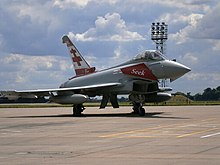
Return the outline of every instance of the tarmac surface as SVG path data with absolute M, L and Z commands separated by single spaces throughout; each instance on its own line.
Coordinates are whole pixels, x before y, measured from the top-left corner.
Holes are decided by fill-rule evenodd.
M 153 106 L 151 107 L 145 107 L 147 113 L 145 117 L 141 117 L 131 114 L 131 107 L 121 107 L 118 109 L 107 108 L 106 110 L 100 110 L 96 107 L 89 107 L 84 111 L 85 117 L 71 117 L 72 108 L 68 107 L 62 108 L 0 108 L 0 164 L 5 165 L 17 165 L 62 164 L 121 164 L 133 164 L 137 165 L 141 164 L 156 165 L 172 164 L 185 165 L 220 165 L 220 106 Z

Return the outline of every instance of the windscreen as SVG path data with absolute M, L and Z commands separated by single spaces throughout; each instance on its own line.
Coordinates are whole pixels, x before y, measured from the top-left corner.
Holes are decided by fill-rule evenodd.
M 143 60 L 146 61 L 160 61 L 165 59 L 162 54 L 158 51 L 153 50 L 151 51 L 146 51 L 142 53 L 137 55 L 137 56 L 132 59 L 135 61 Z

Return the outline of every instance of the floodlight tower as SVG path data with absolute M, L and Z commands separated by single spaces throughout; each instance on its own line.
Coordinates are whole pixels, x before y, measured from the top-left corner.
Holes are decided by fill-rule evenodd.
M 151 38 L 156 44 L 156 50 L 160 51 L 162 54 L 166 54 L 166 43 L 165 43 L 168 38 L 168 25 L 163 22 L 162 23 L 158 22 L 156 23 L 152 23 L 151 28 Z M 164 78 L 161 83 L 162 87 L 165 87 L 166 85 L 166 81 Z

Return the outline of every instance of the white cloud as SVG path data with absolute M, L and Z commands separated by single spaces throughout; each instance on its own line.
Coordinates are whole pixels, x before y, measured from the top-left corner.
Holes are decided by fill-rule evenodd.
M 16 75 L 16 77 L 15 82 L 18 83 L 23 83 L 27 81 L 24 76 L 18 75 Z
M 7 86 L 9 86 L 13 87 L 15 84 L 19 86 L 24 89 L 31 88 L 35 86 L 39 85 L 39 87 L 51 87 L 50 85 L 54 86 L 54 84 L 60 85 L 59 84 L 59 83 L 67 79 L 69 75 L 68 76 L 69 71 L 72 71 L 71 64 L 72 63 L 65 58 L 54 56 L 29 56 L 18 54 L 10 54 L 6 56 L 3 56 L 0 60 L 0 64 L 2 68 L 6 68 L 6 70 L 2 70 L 0 75 L 1 80 L 3 80 L 7 77 L 10 77 L 9 78 Z
M 181 20 L 182 24 L 186 24 L 186 26 L 178 31 L 177 33 L 173 34 L 170 35 L 170 38 L 176 41 L 177 44 L 181 44 L 185 42 L 190 39 L 190 38 L 194 36 L 192 33 L 196 28 L 199 22 L 203 17 L 205 15 L 199 14 L 191 14 L 189 15 L 182 16 L 180 15 L 175 15 L 175 19 L 172 19 L 172 17 L 168 18 L 171 20 L 178 22 L 177 20 Z
M 89 3 L 94 3 L 98 4 L 105 3 L 110 4 L 114 4 L 118 1 L 116 0 L 54 0 L 53 3 L 54 6 L 57 6 L 62 9 L 73 8 L 82 8 L 82 9 L 88 6 Z
M 184 63 L 189 63 L 187 64 L 193 65 L 198 63 L 198 58 L 196 54 L 191 53 L 187 53 L 183 56 L 182 61 L 183 59 Z
M 125 22 L 118 13 L 114 13 L 112 14 L 108 13 L 103 17 L 98 17 L 96 21 L 95 22 L 95 27 L 93 28 L 91 28 L 85 32 L 81 34 L 75 34 L 71 32 L 69 33 L 69 37 L 74 38 L 79 41 L 93 41 L 97 40 L 102 41 L 129 41 L 140 40 L 144 40 L 144 36 L 143 38 L 141 35 L 136 32 L 129 31 L 127 27 L 126 26 Z
M 220 81 L 220 73 L 190 73 L 186 75 L 186 78 L 189 80 L 198 82 L 200 84 L 199 82 L 208 82 L 210 84 L 216 83 Z
M 194 37 L 192 38 L 203 39 L 220 39 L 220 33 L 219 28 L 220 30 L 220 24 L 218 20 L 220 19 L 220 3 L 214 7 L 213 10 L 211 10 L 206 14 L 202 17 L 197 20 L 200 20 L 195 22 L 197 23 L 194 24 L 192 29 L 189 29 L 188 35 Z
M 92 0 L 54 0 L 54 3 L 53 1 L 54 6 L 57 6 L 61 8 L 68 8 L 77 6 L 78 7 L 84 7 Z
M 169 35 L 169 38 L 175 40 L 177 44 L 181 44 L 191 39 L 216 39 L 220 38 L 220 33 L 218 29 L 220 28 L 220 25 L 217 20 L 220 18 L 220 3 L 216 4 L 214 8 L 210 8 L 209 4 L 208 6 L 208 1 L 192 1 L 191 0 L 187 1 L 178 3 L 182 5 L 187 5 L 189 4 L 193 6 L 207 6 L 207 10 L 200 11 L 194 12 L 189 12 L 189 10 L 183 10 L 177 11 L 174 13 L 166 13 L 159 18 L 163 20 L 166 22 L 168 22 L 169 26 L 172 26 L 172 30 L 175 26 L 180 26 L 181 28 L 178 27 L 179 31 L 176 32 Z
M 114 54 L 113 59 L 116 60 L 117 60 L 121 58 L 121 47 L 119 46 L 115 51 L 114 49 Z
M 10 54 L 0 61 L 3 61 L 3 64 L 11 65 L 15 65 L 16 66 L 20 65 L 20 68 L 18 68 L 22 71 L 25 71 L 32 70 L 32 69 L 36 71 L 41 70 L 45 70 L 55 68 L 54 63 L 58 62 L 57 61 L 53 56 L 27 56 L 19 54 Z
M 206 11 L 210 9 L 208 3 L 209 5 L 210 1 L 217 1 L 215 0 L 187 0 L 183 1 L 175 0 L 153 0 L 155 1 L 149 0 L 140 0 L 136 1 L 132 0 L 125 0 L 127 1 L 121 0 L 53 0 L 53 2 L 54 6 L 58 6 L 58 7 L 63 9 L 70 8 L 76 8 L 76 7 L 80 8 L 84 8 L 88 6 L 90 4 L 88 3 L 99 4 L 111 4 L 109 5 L 125 4 L 128 6 L 136 5 L 139 6 L 147 5 L 152 4 L 156 4 L 170 7 L 181 8 L 179 9 L 184 8 L 190 10 L 194 9 Z
M 97 57 L 91 54 L 89 55 L 83 56 L 90 66 L 95 66 L 98 59 L 97 58 Z
M 182 10 L 189 11 L 187 10 L 193 11 L 197 10 L 201 12 L 206 12 L 210 10 L 210 4 L 211 2 L 215 3 L 219 1 L 217 0 L 186 0 L 182 1 L 176 0 L 154 0 L 153 2 L 150 0 L 148 0 L 149 3 L 153 3 L 160 4 L 166 6 L 168 6 L 174 8 L 179 8 L 176 10 Z M 146 0 L 142 0 L 144 1 Z
M 217 52 L 220 51 L 220 40 L 210 40 L 210 42 L 211 42 L 213 46 L 212 45 L 212 50 Z M 219 53 L 218 55 L 220 55 Z
M 55 14 L 57 13 L 52 13 L 52 5 L 50 2 L 46 1 L 43 2 L 43 3 L 35 1 L 29 1 L 31 2 L 21 3 L 15 3 L 11 4 L 8 8 L 8 11 L 11 13 L 19 20 L 25 21 L 25 23 L 28 23 L 29 28 L 32 26 L 40 26 L 48 30 L 46 31 L 49 32 L 50 32 L 59 28 L 61 23 L 59 19 L 58 19 Z

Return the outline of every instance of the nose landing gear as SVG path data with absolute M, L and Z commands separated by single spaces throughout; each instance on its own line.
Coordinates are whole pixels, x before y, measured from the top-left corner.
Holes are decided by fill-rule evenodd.
M 143 106 L 142 103 L 140 103 L 132 102 L 133 106 L 132 110 L 133 108 L 133 111 L 134 114 L 139 114 L 139 116 L 145 116 L 145 109 L 141 106 Z
M 139 114 L 139 116 L 145 116 L 145 109 L 143 108 L 143 104 L 145 100 L 145 96 L 143 95 L 134 94 L 130 94 L 129 97 L 129 98 L 132 102 L 133 106 L 132 110 L 133 108 L 133 113 L 135 114 Z

